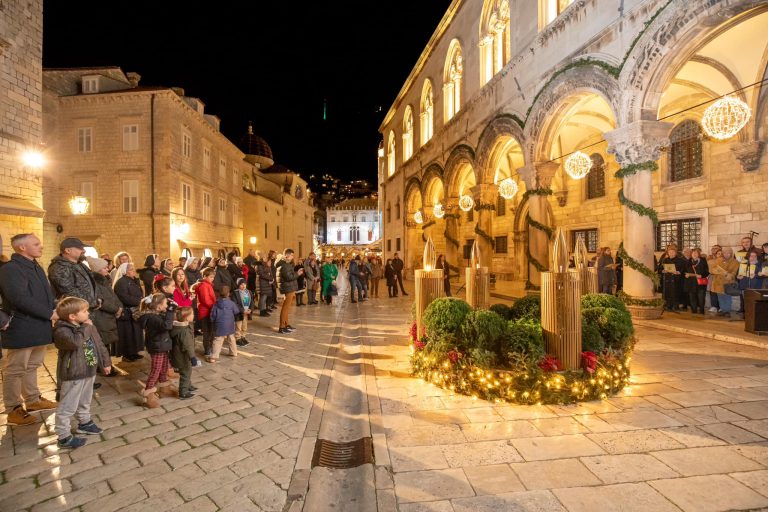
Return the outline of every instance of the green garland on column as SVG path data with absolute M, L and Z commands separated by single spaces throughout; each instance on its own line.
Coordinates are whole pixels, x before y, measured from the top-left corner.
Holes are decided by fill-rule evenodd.
M 444 233 L 444 235 L 447 241 L 448 241 L 453 245 L 458 248 L 460 244 L 459 240 L 454 239 L 448 232 L 447 229 Z
M 554 235 L 554 230 L 550 227 L 540 223 L 531 218 L 528 213 L 526 216 L 526 221 L 529 226 L 537 229 L 544 232 L 549 240 L 552 240 Z
M 437 222 L 433 219 L 427 222 L 422 224 L 422 230 L 425 230 L 433 225 L 437 224 L 435 223 Z
M 649 278 L 655 286 L 659 286 L 659 277 L 657 273 L 641 262 L 635 259 L 625 251 L 622 240 L 617 250 L 617 257 L 622 259 L 627 266 Z M 658 224 L 658 216 L 656 211 L 652 208 L 630 200 L 625 197 L 623 191 L 623 186 L 618 193 L 619 202 L 626 207 L 641 216 L 645 216 L 651 219 L 654 225 Z M 616 177 L 622 179 L 629 177 L 643 171 L 652 172 L 658 170 L 658 165 L 653 160 L 625 166 L 615 173 Z
M 479 226 L 475 225 L 474 232 L 480 236 L 489 243 L 493 251 L 494 249 L 495 251 L 495 240 L 486 232 L 482 230 Z
M 530 217 L 530 214 L 526 214 L 526 223 L 528 227 L 532 227 L 544 232 L 547 236 L 548 240 L 552 240 L 554 233 L 552 228 L 536 221 Z M 548 196 L 553 194 L 552 189 L 540 187 L 526 191 L 523 195 L 523 202 L 533 195 L 542 196 Z M 540 272 L 545 272 L 549 268 L 537 260 L 530 251 L 530 247 L 529 244 L 526 248 L 526 255 L 530 263 Z M 526 289 L 539 289 L 529 282 L 526 283 Z
M 528 190 L 523 194 L 522 199 L 524 201 L 528 199 L 531 195 L 548 196 L 553 194 L 553 192 L 550 188 L 539 188 Z

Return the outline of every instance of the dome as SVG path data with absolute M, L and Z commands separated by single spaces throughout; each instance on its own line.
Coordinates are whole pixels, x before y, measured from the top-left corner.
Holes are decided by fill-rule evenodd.
M 249 121 L 248 131 L 246 135 L 242 137 L 239 144 L 239 148 L 246 154 L 246 160 L 254 164 L 258 164 L 259 168 L 264 168 L 272 166 L 274 162 L 272 150 L 266 141 L 262 138 L 254 134 L 252 125 Z

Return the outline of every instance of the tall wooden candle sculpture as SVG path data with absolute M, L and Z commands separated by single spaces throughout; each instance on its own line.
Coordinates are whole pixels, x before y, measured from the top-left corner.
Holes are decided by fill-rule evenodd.
M 481 266 L 481 255 L 478 243 L 475 241 L 472 248 L 469 267 L 465 270 L 466 284 L 466 300 L 469 305 L 476 309 L 488 309 L 490 301 L 490 275 L 488 267 Z
M 587 249 L 583 238 L 579 237 L 577 240 L 574 253 L 575 272 L 579 274 L 581 282 L 581 295 L 598 293 L 598 283 L 597 268 L 588 266 L 589 258 Z
M 552 264 L 551 271 L 542 273 L 541 292 L 541 316 L 546 352 L 559 360 L 565 370 L 574 370 L 580 368 L 582 343 L 581 328 L 581 308 L 580 304 L 581 290 L 581 284 L 579 272 L 568 272 L 568 250 L 564 232 L 562 228 L 558 228 L 552 253 Z
M 423 330 L 423 314 L 428 305 L 435 299 L 444 296 L 444 292 L 442 280 L 443 270 L 435 268 L 436 262 L 436 251 L 431 237 L 427 239 L 423 255 L 423 269 L 415 271 L 415 310 L 417 326 L 417 331 L 421 337 Z

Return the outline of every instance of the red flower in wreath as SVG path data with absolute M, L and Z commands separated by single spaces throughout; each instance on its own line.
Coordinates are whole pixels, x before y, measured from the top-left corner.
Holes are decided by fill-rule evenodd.
M 461 353 L 456 350 L 453 350 L 449 351 L 448 356 L 449 360 L 453 363 L 455 363 L 464 356 Z
M 590 351 L 586 351 L 581 353 L 582 368 L 590 374 L 593 374 L 596 370 L 598 360 L 596 354 Z
M 417 351 L 418 350 L 423 350 L 426 345 L 426 343 L 418 340 L 414 340 L 416 341 L 413 341 L 413 344 Z
M 417 331 L 417 324 L 414 320 L 410 327 L 409 332 L 412 341 L 414 341 L 414 342 L 418 340 Z
M 545 372 L 562 371 L 562 363 L 555 357 L 547 355 L 538 363 L 539 368 L 540 368 Z

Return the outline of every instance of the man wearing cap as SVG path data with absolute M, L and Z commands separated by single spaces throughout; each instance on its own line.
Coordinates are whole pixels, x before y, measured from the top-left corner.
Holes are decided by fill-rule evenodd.
M 3 398 L 8 424 L 27 425 L 37 421 L 29 412 L 55 409 L 57 404 L 41 396 L 37 381 L 37 369 L 42 365 L 47 347 L 52 341 L 52 321 L 58 320 L 55 310 L 54 295 L 46 276 L 36 259 L 42 256 L 43 247 L 39 238 L 30 232 L 13 236 L 10 242 L 14 251 L 10 261 L 0 268 L 0 291 L 3 301 L 3 311 L 13 316 L 6 329 L 2 331 L 2 346 L 5 352 L 3 374 Z
M 54 258 L 48 268 L 48 276 L 57 299 L 65 297 L 77 297 L 87 301 L 91 310 L 99 306 L 96 291 L 96 286 L 90 271 L 82 262 L 85 260 L 85 248 L 83 242 L 76 238 L 65 238 L 60 245 L 60 255 Z

